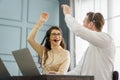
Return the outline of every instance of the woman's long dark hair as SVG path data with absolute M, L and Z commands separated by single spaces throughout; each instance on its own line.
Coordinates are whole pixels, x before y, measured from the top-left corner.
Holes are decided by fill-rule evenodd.
M 45 54 L 44 65 L 46 61 L 48 57 L 47 51 L 48 52 L 50 50 L 51 50 L 50 37 L 50 35 L 52 31 L 52 30 L 56 29 L 54 30 L 59 30 L 61 33 L 62 35 L 62 31 L 59 27 L 55 26 L 52 26 L 46 33 L 44 38 L 41 44 L 42 45 L 44 45 L 46 49 L 45 53 L 43 54 Z M 63 37 L 62 38 L 60 45 L 63 49 L 66 49 L 66 45 Z M 45 44 L 42 43 L 46 42 L 45 43 Z

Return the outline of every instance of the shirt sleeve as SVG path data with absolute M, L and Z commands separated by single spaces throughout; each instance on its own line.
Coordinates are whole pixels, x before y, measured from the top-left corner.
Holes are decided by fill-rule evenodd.
M 98 32 L 90 30 L 86 28 L 80 24 L 74 19 L 76 18 L 73 18 L 70 14 L 66 14 L 68 15 L 65 15 L 65 21 L 69 29 L 78 36 L 92 44 L 96 46 L 103 47 L 109 46 L 108 45 L 111 41 L 111 37 L 107 34 L 103 32 Z

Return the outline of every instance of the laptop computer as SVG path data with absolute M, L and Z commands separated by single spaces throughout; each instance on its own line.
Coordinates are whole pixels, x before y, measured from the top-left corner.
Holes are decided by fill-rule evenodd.
M 32 57 L 30 52 L 28 48 L 23 48 L 18 50 L 12 51 L 12 53 L 18 65 L 19 69 L 20 69 L 22 74 L 24 75 L 22 76 L 36 76 L 40 75 L 40 73 L 33 59 L 33 57 Z
M 3 62 L 0 57 L 0 78 L 3 77 L 10 77 L 10 75 L 8 71 Z

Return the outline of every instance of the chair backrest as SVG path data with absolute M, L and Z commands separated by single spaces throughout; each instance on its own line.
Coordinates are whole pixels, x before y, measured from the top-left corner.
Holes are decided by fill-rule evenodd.
M 118 80 L 119 78 L 119 72 L 117 71 L 113 71 L 113 78 L 112 76 L 113 79 L 111 80 Z

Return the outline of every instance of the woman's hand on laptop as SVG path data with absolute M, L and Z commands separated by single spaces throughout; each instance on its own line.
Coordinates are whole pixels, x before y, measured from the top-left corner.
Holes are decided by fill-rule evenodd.
M 53 71 L 49 71 L 48 75 L 49 74 L 57 74 L 57 72 Z

